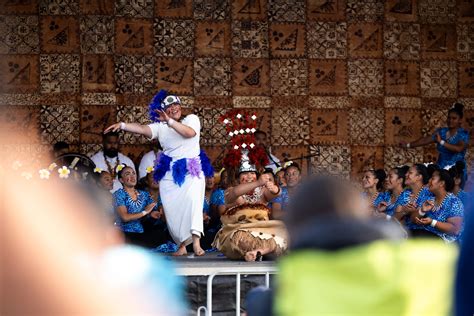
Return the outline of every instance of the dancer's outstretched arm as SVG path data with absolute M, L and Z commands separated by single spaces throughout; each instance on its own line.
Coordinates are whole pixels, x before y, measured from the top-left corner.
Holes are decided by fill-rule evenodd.
M 111 131 L 116 132 L 121 130 L 137 134 L 145 135 L 148 139 L 152 137 L 152 132 L 149 126 L 136 123 L 127 123 L 119 122 L 112 125 L 105 129 L 104 134 L 109 132 Z

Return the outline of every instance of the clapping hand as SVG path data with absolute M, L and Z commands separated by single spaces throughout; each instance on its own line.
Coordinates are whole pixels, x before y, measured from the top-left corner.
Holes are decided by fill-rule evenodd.
M 428 200 L 424 202 L 422 206 L 422 211 L 426 213 L 427 212 L 431 211 L 433 209 L 434 205 L 434 201 L 432 200 Z
M 387 202 L 381 202 L 377 207 L 377 211 L 382 213 L 386 211 L 388 203 L 387 205 Z
M 416 224 L 426 226 L 426 225 L 430 225 L 433 220 L 431 218 L 427 217 L 423 218 L 418 218 L 418 216 L 415 220 Z
M 203 218 L 204 224 L 209 224 L 211 218 L 208 214 L 203 212 Z
M 152 202 L 154 203 L 151 203 L 145 207 L 144 211 L 148 214 L 149 214 L 153 211 L 154 207 L 158 204 L 156 202 Z
M 416 204 L 414 203 L 409 203 L 405 205 L 402 208 L 402 212 L 409 213 L 416 212 L 417 210 Z
M 156 210 L 158 211 L 152 211 L 150 214 L 151 217 L 155 219 L 160 219 L 162 216 L 163 215 L 161 210 Z

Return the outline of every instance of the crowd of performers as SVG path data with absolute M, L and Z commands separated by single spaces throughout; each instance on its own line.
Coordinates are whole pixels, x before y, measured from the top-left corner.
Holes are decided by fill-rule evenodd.
M 268 159 L 266 165 L 256 166 L 244 151 L 238 169 L 225 168 L 215 172 L 208 157 L 200 148 L 201 120 L 196 114 L 183 115 L 179 97 L 167 94 L 163 89 L 155 97 L 150 105 L 150 116 L 153 123 L 148 125 L 126 122 L 119 122 L 108 127 L 104 132 L 103 149 L 91 158 L 96 166 L 97 183 L 103 193 L 102 206 L 110 217 L 110 221 L 123 232 L 128 242 L 166 252 L 172 252 L 176 256 L 186 255 L 191 251 L 197 256 L 202 256 L 207 251 L 220 251 L 230 258 L 251 261 L 282 255 L 288 248 L 288 234 L 282 219 L 288 214 L 292 198 L 303 180 L 302 170 L 298 164 L 290 161 L 282 163 L 270 152 L 265 132 L 256 131 L 254 135 L 256 144 L 264 149 Z M 468 179 L 465 155 L 469 140 L 469 133 L 461 127 L 463 104 L 456 103 L 448 112 L 447 127 L 436 129 L 432 136 L 399 144 L 406 149 L 436 143 L 440 159 L 435 163 L 427 164 L 419 163 L 411 165 L 392 167 L 387 173 L 383 169 L 366 171 L 360 184 L 368 213 L 375 218 L 396 222 L 407 236 L 440 238 L 448 243 L 462 241 L 466 195 L 464 189 Z M 154 149 L 144 156 L 137 172 L 132 161 L 119 152 L 119 132 L 142 134 L 156 144 Z

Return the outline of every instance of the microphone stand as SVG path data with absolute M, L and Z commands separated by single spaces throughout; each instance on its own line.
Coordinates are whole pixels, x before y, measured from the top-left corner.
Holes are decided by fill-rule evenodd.
M 320 156 L 320 148 L 317 148 L 317 150 L 314 154 L 306 155 L 301 155 L 300 157 L 296 157 L 287 159 L 287 161 L 301 161 L 306 160 L 307 166 L 307 174 L 310 175 L 311 175 L 313 170 L 312 171 L 311 159 L 312 157 L 316 157 Z

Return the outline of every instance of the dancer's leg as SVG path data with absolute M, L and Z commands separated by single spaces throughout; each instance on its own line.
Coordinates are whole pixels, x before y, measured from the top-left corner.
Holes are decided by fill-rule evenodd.
M 185 243 L 181 243 L 179 246 L 178 250 L 176 252 L 172 253 L 172 256 L 182 256 L 187 254 L 186 247 Z
M 193 246 L 194 254 L 197 256 L 203 256 L 205 253 L 205 251 L 201 248 L 200 243 L 200 236 L 193 234 L 192 236 L 193 242 Z

